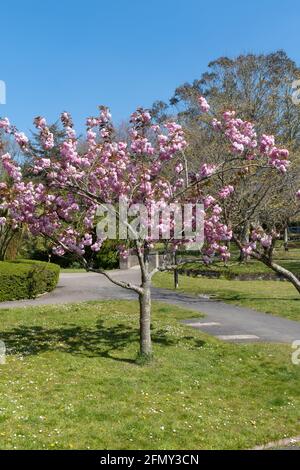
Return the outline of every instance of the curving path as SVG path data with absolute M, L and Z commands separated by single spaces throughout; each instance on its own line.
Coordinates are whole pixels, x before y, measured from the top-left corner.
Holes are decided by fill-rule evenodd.
M 205 318 L 189 320 L 185 322 L 195 328 L 200 329 L 225 341 L 244 342 L 261 341 L 291 343 L 295 340 L 300 340 L 300 322 L 293 321 L 248 309 L 201 297 L 197 297 L 163 289 L 153 288 L 153 299 L 183 307 L 205 314 Z M 92 300 L 115 299 L 137 299 L 136 293 L 115 286 L 102 275 L 91 273 L 61 273 L 57 288 L 52 292 L 31 300 L 4 302 L 0 303 L 0 309 L 6 309 L 14 307 L 21 307 L 79 302 Z M 135 282 L 139 282 L 139 269 L 134 268 L 124 271 L 116 270 L 111 273 L 118 279 Z

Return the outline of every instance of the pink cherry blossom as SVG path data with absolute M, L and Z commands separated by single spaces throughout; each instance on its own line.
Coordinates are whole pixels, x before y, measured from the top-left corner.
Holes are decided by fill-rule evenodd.
M 210 109 L 210 107 L 206 100 L 203 96 L 200 96 L 198 99 L 199 106 L 202 112 L 207 113 Z
M 234 187 L 231 185 L 229 185 L 223 188 L 219 191 L 219 195 L 221 199 L 225 199 L 229 197 L 234 191 Z
M 1 119 L 0 120 L 0 129 L 2 129 L 7 133 L 11 132 L 10 131 L 10 123 L 8 118 L 6 117 Z
M 217 168 L 216 165 L 206 164 L 205 162 L 200 168 L 200 178 L 205 178 L 209 177 L 214 174 Z

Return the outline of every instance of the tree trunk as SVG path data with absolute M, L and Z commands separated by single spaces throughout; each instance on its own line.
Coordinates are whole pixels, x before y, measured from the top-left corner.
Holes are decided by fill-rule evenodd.
M 287 251 L 289 250 L 288 245 L 289 240 L 288 237 L 288 229 L 287 226 L 284 230 L 284 250 Z
M 241 241 L 243 245 L 243 246 L 248 244 L 249 242 L 250 225 L 249 221 L 246 221 L 242 231 L 241 237 Z M 240 249 L 239 262 L 243 262 L 246 260 L 246 256 L 242 249 L 242 248 Z
M 141 356 L 145 357 L 149 357 L 152 355 L 151 332 L 151 299 L 150 280 L 142 284 L 143 292 L 139 294 L 140 314 L 140 352 Z
M 174 288 L 177 289 L 179 284 L 179 279 L 177 266 L 174 270 Z M 173 256 L 173 263 L 176 267 L 177 265 L 177 253 L 175 252 Z
M 174 288 L 177 289 L 179 285 L 179 281 L 178 270 L 176 267 L 174 270 Z

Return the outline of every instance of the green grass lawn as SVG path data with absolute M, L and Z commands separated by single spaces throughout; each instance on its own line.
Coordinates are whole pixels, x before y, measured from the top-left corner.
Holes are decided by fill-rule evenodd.
M 294 320 L 300 321 L 300 296 L 296 290 L 290 283 L 283 281 L 240 281 L 221 279 L 209 279 L 204 277 L 198 278 L 189 277 L 182 275 L 179 278 L 179 291 L 187 292 L 196 295 L 210 295 L 227 302 L 280 316 Z M 168 273 L 158 273 L 154 278 L 153 282 L 155 286 L 165 288 L 173 289 L 173 275 Z
M 105 302 L 8 310 L 0 311 L 0 337 L 6 344 L 9 351 L 6 365 L 0 365 L 0 449 L 206 449 L 251 448 L 255 445 L 300 433 L 300 367 L 291 364 L 291 348 L 286 345 L 266 344 L 232 344 L 224 343 L 181 324 L 179 320 L 194 317 L 196 313 L 155 302 L 153 309 L 153 334 L 155 358 L 150 364 L 142 366 L 135 362 L 138 345 L 138 303 L 126 301 Z
M 271 274 L 275 276 L 275 273 L 269 268 L 262 263 L 257 261 L 251 260 L 245 263 L 241 263 L 236 259 L 232 258 L 226 266 L 221 262 L 216 262 L 210 265 L 205 265 L 202 263 L 197 262 L 193 262 L 185 263 L 182 267 L 186 270 L 197 271 L 213 272 L 220 273 L 224 278 L 228 277 L 242 275 L 260 275 Z M 292 258 L 277 259 L 275 260 L 278 264 L 296 274 L 300 275 L 300 257 L 294 257 L 296 258 L 290 257 Z
M 193 252 L 187 255 L 181 254 L 183 260 L 185 256 L 190 257 L 190 262 L 184 264 L 183 267 L 188 270 L 195 271 L 207 271 L 205 272 L 213 271 L 218 273 L 225 277 L 229 278 L 233 276 L 254 274 L 253 275 L 276 274 L 262 263 L 256 260 L 250 259 L 245 263 L 238 262 L 240 253 L 234 243 L 231 243 L 230 249 L 231 257 L 226 266 L 225 266 L 223 262 L 215 262 L 210 265 L 205 265 L 202 263 L 193 261 Z M 290 248 L 289 251 L 285 251 L 279 243 L 274 253 L 274 258 L 276 262 L 285 268 L 295 273 L 300 275 L 300 248 Z
M 285 251 L 282 249 L 277 250 L 275 253 L 275 258 L 285 260 L 300 260 L 300 248 L 292 248 L 287 251 Z

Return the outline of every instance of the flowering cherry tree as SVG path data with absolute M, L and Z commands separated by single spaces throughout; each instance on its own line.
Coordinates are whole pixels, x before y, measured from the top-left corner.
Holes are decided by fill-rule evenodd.
M 261 262 L 278 274 L 291 282 L 300 293 L 300 281 L 296 275 L 279 265 L 274 258 L 274 254 L 277 241 L 290 221 L 300 213 L 299 175 L 297 169 L 292 167 L 288 150 L 276 146 L 274 136 L 264 134 L 259 137 L 252 123 L 237 118 L 234 111 L 225 111 L 220 118 L 213 116 L 205 100 L 200 97 L 199 104 L 207 114 L 206 124 L 216 131 L 215 138 L 219 138 L 227 144 L 227 155 L 221 163 L 214 166 L 210 164 L 209 171 L 211 175 L 215 174 L 214 198 L 211 203 L 219 205 L 222 209 L 222 221 L 232 229 L 232 238 L 247 258 L 252 258 Z
M 78 139 L 70 115 L 63 112 L 61 119 L 66 137 L 51 157 L 51 150 L 55 145 L 53 136 L 44 118 L 38 117 L 34 120 L 44 151 L 37 153 L 26 136 L 11 125 L 7 118 L 0 119 L 0 127 L 14 138 L 24 153 L 29 155 L 32 166 L 26 170 L 26 178 L 8 153 L 2 155 L 2 164 L 7 174 L 7 181 L 0 184 L 0 207 L 7 215 L 0 220 L 1 225 L 27 226 L 32 234 L 46 237 L 53 242 L 53 252 L 62 256 L 66 253 L 73 253 L 87 270 L 103 275 L 116 285 L 138 293 L 140 308 L 140 354 L 147 356 L 151 355 L 151 279 L 158 269 L 174 267 L 167 263 L 159 268 L 150 268 L 149 251 L 158 238 L 153 236 L 153 219 L 150 215 L 174 204 L 181 205 L 202 203 L 204 208 L 204 244 L 201 250 L 204 262 L 209 263 L 216 257 L 227 260 L 230 255 L 227 242 L 234 238 L 239 243 L 237 232 L 233 232 L 233 224 L 226 204 L 236 193 L 235 186 L 240 177 L 247 178 L 255 171 L 266 169 L 283 176 L 288 168 L 288 154 L 286 150 L 278 149 L 271 137 L 264 136 L 258 141 L 253 125 L 235 118 L 234 112 L 226 111 L 220 119 L 209 117 L 209 106 L 204 97 L 199 97 L 199 110 L 205 114 L 212 131 L 228 142 L 229 154 L 220 165 L 202 164 L 197 173 L 190 174 L 184 152 L 187 145 L 182 127 L 175 122 L 167 122 L 162 125 L 153 125 L 149 111 L 138 109 L 131 117 L 130 135 L 127 143 L 116 138 L 108 107 L 100 107 L 99 116 L 87 118 L 87 128 L 84 143 Z M 143 216 L 143 235 L 129 223 L 125 224 L 129 234 L 130 242 L 120 243 L 120 256 L 127 256 L 128 247 L 133 245 L 138 258 L 141 275 L 141 283 L 137 285 L 116 279 L 107 271 L 95 268 L 90 254 L 100 251 L 106 235 L 96 229 L 100 221 L 99 208 L 114 214 L 119 225 L 124 223 L 119 208 L 124 201 L 133 215 L 137 205 L 143 205 L 147 212 Z M 155 233 L 165 236 L 167 249 L 174 252 L 180 247 L 197 242 L 198 233 L 194 237 L 178 236 L 172 218 L 169 229 L 161 215 L 156 219 Z M 243 247 L 249 256 L 254 255 L 259 246 L 263 246 L 267 237 L 271 237 L 271 247 L 275 235 L 257 229 L 250 246 Z M 221 186 L 215 194 L 210 193 L 210 182 L 213 177 Z M 196 226 L 195 214 L 191 211 L 191 225 Z

